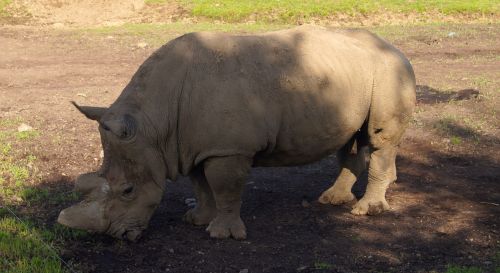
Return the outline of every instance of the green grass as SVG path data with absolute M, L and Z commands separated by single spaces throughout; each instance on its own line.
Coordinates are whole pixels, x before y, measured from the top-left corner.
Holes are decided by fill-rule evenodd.
M 93 39 L 98 38 L 104 39 L 111 35 L 117 41 L 121 43 L 134 44 L 140 41 L 145 41 L 152 47 L 157 47 L 162 45 L 168 41 L 185 33 L 200 31 L 218 31 L 236 33 L 255 33 L 290 28 L 296 25 L 285 23 L 256 22 L 252 23 L 225 23 L 203 22 L 195 23 L 184 23 L 180 22 L 168 23 L 129 23 L 119 26 L 94 27 L 75 30 L 72 34 L 77 38 L 85 37 Z M 366 28 L 392 42 L 405 42 L 414 39 L 414 35 L 429 37 L 429 39 L 446 39 L 449 32 L 455 32 L 459 33 L 460 37 L 468 39 L 480 39 L 484 33 L 484 28 L 471 26 L 464 27 L 464 25 L 453 23 L 423 23 L 419 25 L 385 25 Z M 492 28 L 488 30 L 488 34 L 494 37 L 500 34 L 497 29 L 500 29 L 500 24 L 492 24 Z M 474 81 L 483 84 L 485 83 L 484 79 L 478 79 Z
M 115 26 L 92 28 L 87 29 L 82 31 L 89 33 L 106 34 L 140 35 L 148 34 L 152 32 L 180 33 L 203 31 L 212 31 L 235 32 L 255 32 L 280 29 L 284 28 L 288 25 L 276 25 L 264 23 L 247 24 L 243 23 L 237 24 L 219 24 L 206 22 L 202 22 L 194 24 L 175 22 L 173 23 L 150 24 L 148 23 L 129 23 L 119 26 Z
M 322 1 L 316 0 L 216 0 L 179 0 L 182 5 L 191 11 L 192 15 L 206 17 L 211 19 L 222 20 L 230 22 L 236 22 L 248 19 L 252 16 L 257 19 L 268 21 L 292 22 L 298 18 L 323 17 L 329 16 L 340 13 L 352 15 L 359 14 L 370 14 L 386 12 L 405 13 L 409 13 L 414 12 L 418 13 L 435 12 L 445 14 L 472 13 L 488 14 L 491 13 L 495 14 L 499 12 L 499 2 L 495 0 L 475 0 L 463 1 L 443 0 L 439 1 L 429 0 L 416 0 L 412 1 L 398 0 L 363 1 L 349 0 Z
M 317 270 L 325 270 L 332 269 L 333 266 L 329 263 L 325 262 L 315 262 L 314 264 L 314 268 Z
M 38 131 L 34 130 L 29 130 L 31 131 L 16 132 L 15 135 L 17 139 L 22 140 L 29 140 L 37 137 L 41 135 L 40 134 Z
M 0 140 L 0 199 L 3 199 L 3 203 L 8 203 L 15 199 L 20 198 L 19 193 L 22 193 L 26 186 L 28 180 L 32 174 L 31 173 L 28 166 L 33 165 L 37 158 L 33 155 L 29 154 L 23 158 L 17 158 L 13 153 L 11 143 L 4 140 Z
M 462 140 L 461 137 L 457 136 L 451 136 L 450 139 L 450 143 L 454 145 L 458 145 L 461 144 Z
M 12 148 L 11 144 L 9 143 L 0 143 L 0 151 L 1 155 L 6 156 L 9 154 Z
M 8 15 L 6 11 L 5 12 L 5 7 L 6 7 L 13 1 L 11 0 L 0 0 L 0 17 L 6 15 Z
M 470 267 L 452 266 L 448 266 L 446 273 L 481 273 L 483 272 L 482 269 L 481 269 L 477 267 Z
M 119 26 L 100 27 L 78 30 L 75 34 L 78 36 L 82 35 L 99 36 L 110 35 L 117 36 L 117 38 L 123 37 L 128 38 L 133 37 L 136 43 L 138 38 L 146 42 L 151 46 L 156 47 L 160 46 L 172 39 L 185 33 L 201 31 L 217 31 L 239 33 L 254 33 L 282 29 L 290 26 L 289 25 L 260 23 L 246 24 L 219 24 L 207 22 L 202 22 L 193 24 L 177 22 L 172 23 L 153 24 L 145 23 L 138 23 L 140 24 L 129 23 Z
M 163 4 L 168 1 L 166 0 L 145 0 L 144 3 L 148 5 L 151 4 Z
M 22 123 L 22 119 L 19 117 L 15 117 L 17 118 L 4 118 L 0 119 L 0 128 L 5 127 L 11 127 L 18 124 Z M 0 0 L 1 1 L 3 0 Z
M 22 206 L 29 211 L 33 210 L 38 214 L 43 212 L 36 208 L 41 205 L 53 205 L 76 200 L 80 197 L 74 192 L 67 193 L 53 190 L 40 184 L 36 166 L 38 158 L 24 149 L 26 141 L 32 140 L 41 134 L 37 131 L 17 132 L 17 128 L 22 121 L 19 117 L 11 119 L 0 119 L 0 206 L 8 206 L 13 209 L 18 206 Z M 66 241 L 80 239 L 88 236 L 86 232 L 70 229 L 57 224 L 53 226 L 46 226 L 43 222 L 36 225 L 33 221 L 29 221 L 30 216 L 17 212 L 20 217 L 25 218 L 22 222 L 17 219 L 4 207 L 0 207 L 0 273 L 51 273 L 68 272 L 51 247 L 60 245 Z
M 63 267 L 62 263 L 55 252 L 55 243 L 69 239 L 80 239 L 88 235 L 86 232 L 74 230 L 67 228 L 57 224 L 51 228 L 44 227 L 39 229 L 32 223 L 26 220 L 20 221 L 14 217 L 5 209 L 0 208 L 0 272 L 11 273 L 51 273 L 68 272 L 68 269 Z
M 473 127 L 465 121 L 467 121 L 467 118 L 459 119 L 454 116 L 446 116 L 433 123 L 433 126 L 441 135 L 449 137 L 451 144 L 456 145 L 461 144 L 463 140 L 469 140 L 478 141 L 482 135 L 478 126 Z
M 0 259 L 0 272 L 10 272 L 14 273 L 29 272 L 52 273 L 64 272 L 61 263 L 52 251 L 40 238 L 53 235 L 46 232 L 41 232 L 37 229 L 22 223 L 11 217 L 3 217 L 0 221 L 0 253 L 2 253 L 2 259 Z

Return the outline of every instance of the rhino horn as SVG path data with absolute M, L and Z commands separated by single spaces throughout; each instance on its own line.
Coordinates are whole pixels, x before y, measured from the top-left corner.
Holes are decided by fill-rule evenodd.
M 97 189 L 101 189 L 105 190 L 107 182 L 106 179 L 105 179 L 94 172 L 90 173 L 83 174 L 79 176 L 78 177 L 75 182 L 75 191 L 76 191 L 85 195 Z
M 103 213 L 103 206 L 101 202 L 96 201 L 86 202 L 85 201 L 78 204 L 72 206 L 61 211 L 58 217 L 57 221 L 61 224 L 69 227 L 74 228 L 93 231 L 98 232 L 104 232 L 108 229 L 109 225 L 109 221 L 105 220 Z
M 101 107 L 81 106 L 77 104 L 75 103 L 77 102 L 72 101 L 71 103 L 83 114 L 89 119 L 99 121 L 108 109 L 109 108 Z

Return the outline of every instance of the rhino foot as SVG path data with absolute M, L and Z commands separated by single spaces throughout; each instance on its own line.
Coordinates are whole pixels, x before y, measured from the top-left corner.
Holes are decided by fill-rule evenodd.
M 338 205 L 342 204 L 347 203 L 355 199 L 355 197 L 350 191 L 342 192 L 334 189 L 334 187 L 332 187 L 327 190 L 323 192 L 321 196 L 319 197 L 318 201 L 323 204 L 329 204 Z
M 364 197 L 358 201 L 353 207 L 351 211 L 352 214 L 357 215 L 367 215 L 365 214 L 372 215 L 382 213 L 383 211 L 390 210 L 390 206 L 389 205 L 385 199 L 385 197 L 379 198 L 370 198 Z
M 214 209 L 210 209 L 208 208 L 202 209 L 197 206 L 196 207 L 191 209 L 187 211 L 183 217 L 183 220 L 194 225 L 206 225 L 208 224 L 215 218 L 216 214 L 216 210 Z
M 220 239 L 232 237 L 238 240 L 242 240 L 246 239 L 246 229 L 244 224 L 240 217 L 217 216 L 216 218 L 212 220 L 206 230 L 210 233 L 210 237 Z

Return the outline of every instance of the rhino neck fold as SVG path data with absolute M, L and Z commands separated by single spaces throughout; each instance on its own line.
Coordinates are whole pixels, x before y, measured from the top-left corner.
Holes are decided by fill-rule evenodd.
M 137 105 L 138 109 L 148 120 L 149 126 L 153 128 L 150 130 L 154 135 L 150 136 L 152 142 L 161 153 L 167 168 L 167 178 L 174 180 L 181 171 L 182 161 L 181 163 L 180 148 L 181 142 L 179 136 L 179 127 L 182 121 L 179 115 L 182 111 L 182 106 L 184 102 L 183 98 L 189 90 L 185 90 L 185 81 L 188 76 L 193 57 L 192 46 L 187 36 L 182 36 L 171 41 L 152 54 L 141 66 L 134 75 L 131 80 L 115 103 L 116 104 L 133 104 Z

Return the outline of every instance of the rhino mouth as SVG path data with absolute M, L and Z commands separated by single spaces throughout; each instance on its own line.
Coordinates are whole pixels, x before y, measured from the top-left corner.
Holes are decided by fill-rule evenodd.
M 130 230 L 125 230 L 121 237 L 124 240 L 128 240 L 132 242 L 135 242 L 140 239 L 142 234 L 142 230 L 134 229 Z
M 133 242 L 135 242 L 141 238 L 142 233 L 145 228 L 143 227 L 138 226 L 132 227 L 124 227 L 114 228 L 111 224 L 106 233 L 109 235 L 118 239 L 127 240 Z

